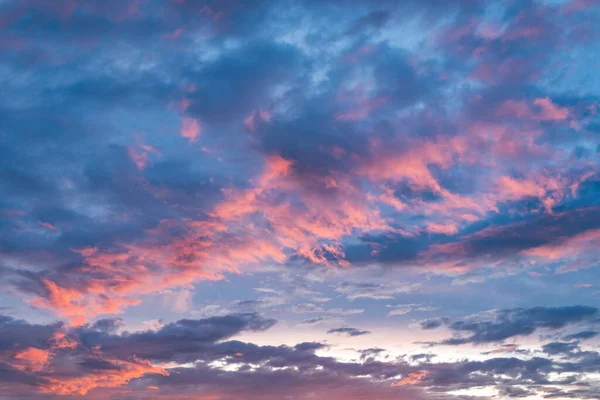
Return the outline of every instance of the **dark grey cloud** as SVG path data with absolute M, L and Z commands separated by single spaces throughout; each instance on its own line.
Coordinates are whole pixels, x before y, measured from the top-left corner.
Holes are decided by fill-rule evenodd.
M 581 340 L 590 339 L 595 337 L 600 333 L 596 331 L 582 331 L 576 333 L 567 335 L 562 339 L 567 340 Z
M 495 310 L 470 316 L 464 319 L 449 323 L 448 327 L 456 336 L 442 341 L 441 344 L 452 345 L 457 345 L 470 343 L 477 344 L 495 342 L 500 342 L 506 339 L 518 336 L 528 336 L 540 329 L 558 329 L 580 323 L 593 323 L 598 321 L 598 309 L 590 306 L 567 306 L 563 307 L 542 307 Z M 434 320 L 434 322 L 426 321 L 421 324 L 424 329 L 436 327 L 442 323 L 438 320 Z
M 552 342 L 542 346 L 542 351 L 547 354 L 552 355 L 567 353 L 570 353 L 579 348 L 578 343 L 556 342 Z
M 272 91 L 279 85 L 295 85 L 298 78 L 302 76 L 300 54 L 296 47 L 289 45 L 265 41 L 250 42 L 241 48 L 226 52 L 213 62 L 204 66 L 197 75 L 193 76 L 193 81 L 198 83 L 198 88 L 192 93 L 187 94 L 191 103 L 189 107 L 188 114 L 199 117 L 204 121 L 212 122 L 227 121 L 234 119 L 242 120 L 259 108 L 270 109 L 274 100 L 271 96 Z M 210 98 L 210 103 L 204 100 Z
M 446 324 L 450 321 L 446 318 L 432 318 L 434 319 L 429 319 L 422 321 L 419 322 L 421 328 L 425 330 L 429 330 L 437 328 L 443 325 L 444 324 Z
M 216 342 L 227 339 L 245 330 L 254 331 L 260 331 L 268 329 L 275 324 L 275 320 L 262 318 L 255 314 L 241 314 L 237 315 L 218 316 L 197 320 L 185 319 L 170 323 L 155 331 L 115 334 L 93 331 L 85 329 L 80 332 L 81 342 L 88 347 L 99 346 L 108 354 L 120 357 L 125 357 L 134 354 L 146 359 L 166 361 L 170 360 L 191 361 L 208 355 Z
M 365 330 L 361 330 L 356 328 L 344 327 L 343 327 L 341 328 L 330 329 L 330 330 L 326 332 L 329 334 L 341 334 L 353 337 L 357 336 L 361 336 L 370 334 L 372 332 Z
M 91 325 L 90 329 L 95 330 L 112 333 L 114 332 L 124 325 L 123 319 L 119 318 L 112 318 L 110 319 L 101 319 L 95 322 Z
M 59 322 L 52 324 L 32 324 L 24 320 L 16 319 L 9 316 L 0 316 L 0 327 L 2 334 L 0 338 L 0 351 L 4 351 L 9 350 L 17 344 L 25 348 L 29 347 L 44 348 L 55 332 L 63 327 L 63 324 Z

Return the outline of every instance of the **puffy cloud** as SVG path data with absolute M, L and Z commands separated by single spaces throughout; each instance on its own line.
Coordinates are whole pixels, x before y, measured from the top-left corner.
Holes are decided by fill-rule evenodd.
M 217 317 L 201 320 L 182 320 L 166 325 L 155 331 L 131 333 L 125 332 L 119 334 L 114 331 L 120 324 L 115 320 L 101 320 L 92 324 L 70 329 L 61 324 L 47 325 L 36 325 L 6 317 L 0 317 L 0 324 L 3 334 L 0 351 L 0 363 L 11 370 L 21 373 L 19 380 L 26 384 L 35 384 L 31 391 L 59 395 L 87 395 L 89 391 L 96 389 L 119 388 L 133 380 L 149 374 L 169 375 L 168 371 L 155 362 L 160 361 L 169 363 L 178 360 L 195 359 L 211 354 L 214 358 L 218 352 L 214 347 L 215 343 L 244 330 L 264 330 L 272 326 L 275 321 L 263 319 L 255 315 Z

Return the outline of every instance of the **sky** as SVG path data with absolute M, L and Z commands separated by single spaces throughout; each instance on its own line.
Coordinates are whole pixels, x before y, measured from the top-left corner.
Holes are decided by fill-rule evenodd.
M 600 79 L 600 0 L 0 0 L 0 385 L 0 400 L 388 400 L 599 399 L 600 393 Z

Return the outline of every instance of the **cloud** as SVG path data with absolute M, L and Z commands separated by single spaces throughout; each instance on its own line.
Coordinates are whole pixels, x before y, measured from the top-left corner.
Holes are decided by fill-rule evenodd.
M 231 335 L 246 329 L 267 329 L 273 323 L 254 315 L 232 315 L 198 320 L 180 320 L 153 331 L 114 333 L 87 325 L 72 329 L 62 324 L 36 325 L 6 317 L 0 318 L 4 334 L 0 342 L 1 380 L 30 387 L 31 398 L 55 395 L 74 395 L 99 394 L 103 390 L 127 390 L 135 399 L 148 395 L 147 390 L 154 391 L 161 396 L 192 394 L 201 387 L 230 399 L 243 393 L 243 399 L 274 398 L 284 388 L 295 394 L 317 393 L 338 396 L 344 393 L 350 396 L 356 391 L 383 399 L 391 399 L 406 395 L 417 395 L 424 399 L 439 396 L 439 391 L 450 387 L 456 390 L 487 386 L 498 388 L 512 387 L 539 388 L 568 387 L 585 381 L 577 377 L 581 371 L 596 371 L 600 366 L 600 357 L 596 351 L 579 351 L 576 343 L 550 343 L 541 350 L 564 357 L 561 361 L 538 357 L 515 358 L 497 357 L 475 361 L 464 359 L 452 362 L 432 363 L 430 357 L 415 357 L 410 363 L 397 359 L 378 361 L 371 356 L 381 353 L 381 349 L 369 349 L 359 361 L 341 361 L 334 358 L 315 355 L 326 345 L 313 342 L 300 343 L 294 346 L 263 346 L 227 339 Z M 366 334 L 354 328 L 331 329 L 331 333 Z M 559 373 L 568 374 L 560 380 L 548 378 Z M 8 386 L 10 395 L 23 387 Z M 418 391 L 403 392 L 408 385 Z M 193 367 L 179 365 L 194 362 Z M 430 394 L 416 389 L 428 389 Z
M 564 337 L 564 340 L 581 340 L 590 339 L 597 336 L 600 333 L 596 331 L 582 331 L 580 332 L 568 335 Z
M 569 353 L 577 349 L 578 349 L 578 345 L 575 343 L 555 342 L 550 343 L 546 344 L 541 348 L 543 352 L 548 354 L 553 355 L 565 353 Z
M 499 396 L 600 397 L 589 376 L 598 371 L 598 355 L 589 347 L 596 335 L 597 311 L 592 307 L 564 305 L 562 299 L 585 305 L 594 289 L 578 291 L 573 282 L 593 282 L 600 241 L 598 106 L 600 91 L 595 74 L 598 8 L 595 1 L 363 1 L 122 0 L 91 3 L 72 0 L 0 0 L 0 86 L 0 272 L 2 297 L 15 317 L 0 317 L 0 378 L 6 399 L 57 397 L 131 398 L 280 399 L 283 392 L 291 398 L 443 399 L 466 389 L 485 387 Z M 362 322 L 379 316 L 434 311 L 427 296 L 442 297 L 453 316 L 468 314 L 492 305 L 501 309 L 462 318 L 434 317 L 417 324 L 453 335 L 440 343 L 481 345 L 476 358 L 432 363 L 437 357 L 414 358 L 372 352 L 358 362 L 321 356 L 322 343 L 270 346 L 234 340 L 266 330 L 275 323 L 268 315 L 287 310 L 308 314 L 300 326 L 328 324 L 348 335 L 363 328 L 344 328 L 343 315 Z M 553 341 L 527 353 L 502 342 L 551 330 Z M 501 296 L 508 291 L 523 294 L 517 309 L 492 299 L 477 301 L 483 292 Z M 248 284 L 262 287 L 257 298 L 244 298 Z M 188 313 L 206 318 L 173 320 L 173 313 Z
M 324 311 L 324 309 L 311 303 L 300 303 L 302 304 L 297 304 L 292 307 L 293 312 L 296 313 L 302 314 L 307 313 L 320 313 Z
M 398 305 L 387 305 L 387 307 L 391 309 L 387 315 L 389 316 L 393 316 L 404 315 L 416 311 L 426 312 L 439 310 L 437 308 L 425 305 L 413 304 L 400 304 Z
M 414 372 L 410 373 L 405 377 L 398 381 L 393 384 L 393 386 L 401 386 L 414 385 L 419 383 L 421 379 L 425 378 L 429 373 L 430 372 L 427 371 L 423 372 Z
M 578 26 L 582 16 L 545 3 L 500 4 L 501 12 L 490 17 L 486 5 L 473 1 L 440 5 L 435 2 L 377 3 L 354 2 L 354 8 L 308 1 L 294 6 L 290 21 L 285 6 L 267 0 L 252 5 L 228 1 L 199 5 L 184 1 L 111 4 L 96 8 L 66 0 L 53 7 L 34 1 L 21 4 L 12 0 L 2 3 L 7 98 L 0 104 L 0 130 L 13 133 L 2 142 L 2 212 L 12 215 L 0 224 L 3 254 L 10 254 L 10 284 L 31 304 L 79 325 L 100 315 L 121 313 L 152 293 L 181 289 L 203 280 L 214 280 L 272 263 L 349 267 L 375 263 L 458 276 L 491 263 L 507 270 L 522 262 L 554 263 L 566 259 L 562 273 L 590 267 L 594 258 L 586 232 L 596 228 L 594 180 L 597 173 L 594 99 L 571 91 L 568 95 L 547 89 L 542 78 L 563 52 L 585 50 L 591 45 L 576 34 L 563 36 L 563 25 Z M 396 28 L 412 32 L 400 41 Z M 421 17 L 435 28 L 422 30 Z M 427 57 L 414 50 L 425 44 Z M 380 296 L 394 298 L 391 288 Z
M 450 345 L 458 345 L 470 343 L 476 344 L 498 342 L 514 337 L 530 335 L 540 329 L 558 329 L 581 323 L 592 323 L 598 320 L 598 308 L 586 306 L 566 306 L 564 307 L 536 307 L 527 309 L 521 308 L 497 310 L 472 315 L 462 320 L 450 322 L 448 327 L 456 336 L 442 341 L 441 344 Z M 441 325 L 441 320 L 432 320 L 421 323 L 423 329 L 430 329 Z
M 199 122 L 195 119 L 189 118 L 184 118 L 182 121 L 181 132 L 181 136 L 187 139 L 191 142 L 195 142 L 200 135 L 200 126 Z
M 350 315 L 361 314 L 366 310 L 362 309 L 356 309 L 332 308 L 333 309 L 328 309 L 326 312 L 329 314 L 346 315 Z
M 302 321 L 301 324 L 304 325 L 314 326 L 327 323 L 341 322 L 341 320 L 339 317 L 327 316 L 319 316 L 321 317 L 317 317 L 308 319 Z
M 498 348 L 490 351 L 482 353 L 486 355 L 491 354 L 498 354 L 511 353 L 515 351 L 519 348 L 519 345 L 515 344 L 505 344 Z
M 66 329 L 62 324 L 48 325 L 34 325 L 7 317 L 2 317 L 3 348 L 0 352 L 0 361 L 10 369 L 25 373 L 19 379 L 22 383 L 35 385 L 40 392 L 58 395 L 85 395 L 91 390 L 98 387 L 112 388 L 124 385 L 131 380 L 147 374 L 168 374 L 165 370 L 132 355 L 125 359 L 114 359 L 100 350 L 87 347 L 79 341 L 77 333 Z M 27 347 L 27 342 L 32 340 L 36 342 L 34 347 Z M 11 379 L 9 374 L 6 378 Z
M 244 330 L 266 330 L 274 324 L 273 320 L 262 319 L 255 315 L 234 315 L 197 320 L 182 320 L 165 325 L 154 331 L 130 333 L 116 331 L 123 322 L 116 320 L 101 320 L 91 325 L 69 328 L 60 323 L 49 325 L 37 325 L 7 317 L 0 317 L 0 325 L 3 335 L 0 345 L 0 362 L 11 370 L 26 374 L 20 378 L 25 383 L 34 384 L 41 393 L 60 395 L 84 395 L 96 388 L 118 388 L 133 380 L 148 374 L 168 375 L 169 371 L 157 365 L 157 361 L 171 362 L 208 356 L 217 357 L 218 350 L 215 346 L 216 342 L 230 337 Z
M 371 333 L 370 331 L 362 330 L 355 328 L 344 327 L 340 328 L 332 329 L 326 332 L 329 334 L 339 334 L 346 335 L 351 337 L 367 335 Z
M 419 323 L 422 329 L 427 330 L 429 330 L 437 328 L 443 325 L 444 324 L 448 323 L 448 319 L 446 318 L 436 318 L 434 319 L 429 319 L 422 321 Z
M 175 312 L 181 313 L 190 311 L 192 307 L 192 292 L 188 290 L 183 289 L 176 292 L 169 291 L 165 292 L 163 300 L 166 306 L 170 308 Z
M 376 283 L 362 282 L 364 283 L 346 281 L 336 288 L 336 292 L 340 293 L 346 296 L 348 300 L 353 300 L 366 298 L 376 300 L 385 300 L 394 299 L 396 295 L 403 293 L 409 293 L 419 288 L 420 284 L 416 283 L 410 284 L 404 284 L 394 285 L 382 283 Z

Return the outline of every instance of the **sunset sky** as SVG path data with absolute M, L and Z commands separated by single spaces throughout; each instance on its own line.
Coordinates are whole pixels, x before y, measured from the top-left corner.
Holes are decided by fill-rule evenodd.
M 0 400 L 399 400 L 600 399 L 600 0 L 0 0 Z

